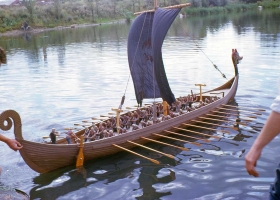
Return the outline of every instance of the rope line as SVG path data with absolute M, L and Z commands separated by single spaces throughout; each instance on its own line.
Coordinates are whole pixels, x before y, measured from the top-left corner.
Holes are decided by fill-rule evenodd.
M 224 73 L 223 74 L 220 70 L 217 66 L 218 65 L 215 65 L 212 61 L 205 53 L 194 40 L 191 40 L 197 47 L 204 55 L 212 64 L 216 70 L 217 70 L 221 73 L 222 77 L 227 79 Z M 177 22 L 178 24 L 182 29 L 188 37 L 190 37 L 185 30 L 181 25 L 181 24 Z
M 136 49 L 133 59 L 132 66 L 134 66 L 135 59 L 139 46 L 141 37 L 143 32 L 145 21 L 146 21 L 147 13 L 145 15 L 144 22 L 142 26 L 139 39 L 137 43 Z M 127 90 L 131 75 L 131 73 L 129 73 L 129 74 L 126 86 L 124 93 L 123 97 L 124 96 L 125 96 Z

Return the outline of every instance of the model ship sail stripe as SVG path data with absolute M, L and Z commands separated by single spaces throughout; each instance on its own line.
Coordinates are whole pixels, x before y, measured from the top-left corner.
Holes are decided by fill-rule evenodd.
M 169 105 L 176 101 L 173 93 L 172 92 L 167 79 L 162 58 L 162 50 L 161 52 L 163 42 L 167 32 L 174 20 L 178 14 L 180 12 L 181 8 L 177 9 L 166 9 L 158 8 L 155 13 L 152 34 L 152 43 L 154 60 L 155 76 L 160 90 L 161 96 L 164 101 L 168 102 Z
M 154 14 L 155 13 L 144 13 L 138 16 L 137 16 L 135 20 L 130 29 L 130 32 L 128 38 L 128 45 L 127 49 L 128 53 L 128 58 L 130 70 L 134 86 L 135 93 L 138 104 L 140 104 L 144 98 L 157 98 L 161 97 L 157 83 L 154 79 L 153 70 L 153 60 L 151 40 L 151 36 Z
M 141 104 L 143 99 L 152 98 L 161 98 L 171 104 L 176 100 L 170 88 L 164 67 L 161 50 L 164 39 L 169 28 L 181 9 L 163 9 L 159 8 L 154 12 L 143 13 L 137 17 L 131 27 L 128 39 L 128 58 L 131 75 L 134 85 L 135 93 L 138 104 Z

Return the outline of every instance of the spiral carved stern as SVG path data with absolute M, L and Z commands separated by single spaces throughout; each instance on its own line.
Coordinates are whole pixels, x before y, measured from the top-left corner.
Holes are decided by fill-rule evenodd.
M 6 131 L 10 130 L 12 128 L 13 122 L 14 124 L 14 132 L 16 140 L 21 141 L 19 140 L 23 140 L 22 133 L 22 128 L 21 130 L 22 125 L 21 123 L 21 119 L 19 115 L 16 111 L 12 110 L 7 110 L 3 112 L 2 112 L 0 116 L 0 129 Z
M 66 146 L 62 151 L 60 145 L 53 145 L 38 143 L 30 141 L 24 140 L 22 136 L 22 127 L 20 115 L 16 111 L 12 110 L 7 110 L 2 112 L 0 116 L 0 130 L 7 131 L 11 129 L 14 124 L 14 129 L 15 139 L 20 142 L 24 147 L 19 150 L 22 157 L 28 166 L 32 169 L 40 173 L 44 173 L 61 167 L 69 165 L 75 162 L 75 156 L 71 156 L 67 157 L 66 156 L 70 151 L 71 155 L 77 155 L 78 148 L 74 145 L 69 145 L 68 149 Z

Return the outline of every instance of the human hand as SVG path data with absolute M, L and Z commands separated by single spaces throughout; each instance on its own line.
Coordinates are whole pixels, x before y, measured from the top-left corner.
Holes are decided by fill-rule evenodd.
M 8 139 L 6 143 L 9 147 L 15 151 L 19 150 L 20 149 L 23 147 L 17 140 L 13 139 Z
M 251 175 L 258 178 L 259 174 L 256 170 L 255 168 L 257 164 L 257 160 L 259 159 L 261 154 L 261 150 L 256 149 L 252 149 L 252 147 L 245 157 L 245 166 L 247 171 L 249 175 Z

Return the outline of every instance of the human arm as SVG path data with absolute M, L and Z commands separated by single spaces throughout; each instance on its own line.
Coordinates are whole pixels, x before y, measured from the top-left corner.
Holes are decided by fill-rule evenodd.
M 1 134 L 0 135 L 0 141 L 4 142 L 5 143 L 12 149 L 15 151 L 16 151 L 22 148 L 23 147 L 19 142 L 14 139 L 12 139 L 8 138 Z
M 272 111 L 267 120 L 261 132 L 258 136 L 253 145 L 245 157 L 245 166 L 248 173 L 253 176 L 258 177 L 259 175 L 255 168 L 258 159 L 260 158 L 262 150 L 272 139 L 280 133 L 280 127 L 279 123 L 280 119 L 280 113 L 273 111 Z

